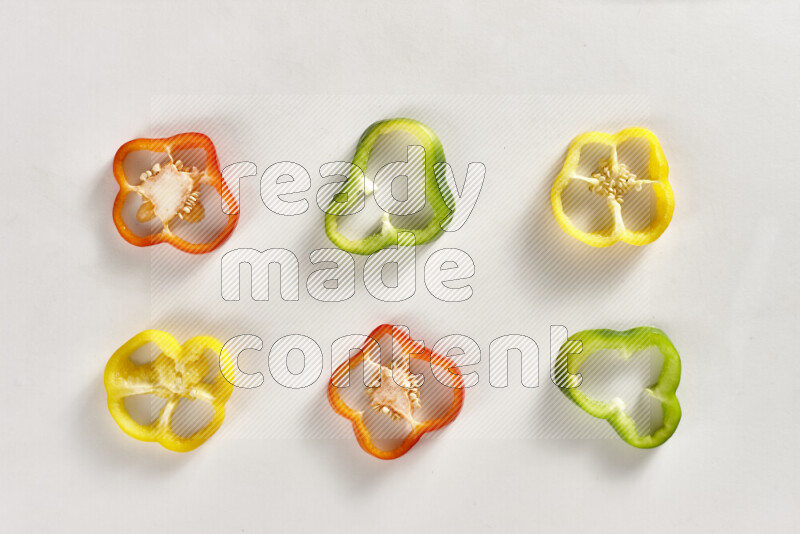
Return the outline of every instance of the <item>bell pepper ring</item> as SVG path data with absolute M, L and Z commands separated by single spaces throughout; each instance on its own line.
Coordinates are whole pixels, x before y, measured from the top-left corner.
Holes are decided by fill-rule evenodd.
M 455 209 L 455 200 L 446 180 L 445 167 L 446 161 L 442 145 L 437 135 L 423 123 L 407 118 L 397 118 L 375 122 L 363 133 L 358 143 L 352 163 L 354 167 L 340 192 L 334 196 L 326 210 L 325 219 L 325 230 L 330 240 L 342 250 L 355 254 L 368 255 L 391 245 L 408 246 L 408 243 L 398 243 L 398 232 L 409 232 L 414 234 L 413 244 L 419 245 L 434 240 L 440 236 Z M 424 228 L 405 228 L 393 226 L 389 212 L 383 214 L 379 231 L 363 239 L 357 240 L 349 239 L 339 232 L 338 219 L 360 202 L 363 197 L 371 195 L 374 191 L 373 183 L 364 177 L 371 152 L 379 138 L 393 132 L 404 132 L 415 137 L 425 151 L 425 197 L 432 209 L 432 218 Z M 336 200 L 343 195 L 348 198 L 344 201 Z
M 671 222 L 674 209 L 674 196 L 668 180 L 668 165 L 657 137 L 649 130 L 642 128 L 628 128 L 613 135 L 599 132 L 591 132 L 578 135 L 570 144 L 563 167 L 554 182 L 551 193 L 551 202 L 554 218 L 566 233 L 589 245 L 596 247 L 606 247 L 621 241 L 634 245 L 646 245 L 658 239 Z M 577 228 L 565 213 L 562 204 L 562 193 L 572 180 L 579 180 L 587 183 L 590 191 L 604 198 L 614 220 L 610 226 L 597 232 L 587 232 Z M 655 211 L 647 227 L 641 230 L 627 229 L 623 220 L 621 205 L 626 194 L 632 190 L 640 190 L 644 184 L 651 184 L 655 195 Z M 617 148 L 623 143 L 638 138 L 646 140 L 649 146 L 648 179 L 641 179 L 631 172 L 627 165 L 619 161 Z M 582 176 L 577 173 L 582 148 L 590 144 L 606 145 L 609 149 L 609 158 L 600 161 L 598 169 L 590 176 Z
M 555 366 L 555 376 L 561 392 L 574 403 L 593 417 L 605 419 L 625 442 L 637 448 L 653 448 L 663 444 L 674 434 L 683 415 L 676 394 L 681 374 L 681 362 L 677 350 L 664 332 L 657 328 L 644 326 L 622 331 L 603 329 L 582 331 L 570 336 L 561 348 Z M 616 398 L 609 402 L 598 401 L 590 398 L 580 390 L 575 376 L 584 362 L 593 354 L 602 350 L 620 350 L 623 358 L 628 359 L 633 353 L 655 346 L 663 356 L 663 363 L 657 382 L 644 390 L 661 403 L 662 413 L 662 426 L 647 436 L 640 434 L 632 417 L 625 412 L 626 408 L 622 399 Z M 570 350 L 576 341 L 582 344 L 579 352 Z
M 407 453 L 426 433 L 440 429 L 453 422 L 460 412 L 464 401 L 464 384 L 462 374 L 453 361 L 446 357 L 436 354 L 413 340 L 403 331 L 385 323 L 374 330 L 362 349 L 335 370 L 328 385 L 327 393 L 328 401 L 335 412 L 351 421 L 357 441 L 364 451 L 377 458 L 387 460 L 397 458 Z M 367 380 L 368 385 L 365 389 L 365 393 L 373 410 L 394 420 L 405 420 L 412 429 L 395 449 L 384 450 L 377 447 L 372 436 L 365 423 L 363 411 L 356 410 L 347 405 L 340 396 L 336 385 L 362 362 L 371 378 Z M 450 371 L 454 382 L 452 389 L 452 400 L 447 410 L 441 417 L 422 421 L 415 419 L 414 412 L 423 402 L 417 377 L 409 372 L 411 358 Z M 394 360 L 390 368 L 372 359 L 371 353 L 382 336 L 390 336 L 403 350 L 403 365 L 398 369 Z
M 197 336 L 180 345 L 174 337 L 165 332 L 157 330 L 146 330 L 136 335 L 119 348 L 110 358 L 105 368 L 104 379 L 109 411 L 116 422 L 125 433 L 138 440 L 158 443 L 167 449 L 178 452 L 187 452 L 200 446 L 217 431 L 224 419 L 225 405 L 232 393 L 234 386 L 218 371 L 212 380 L 208 379 L 212 369 L 211 364 L 204 354 L 207 350 L 219 355 L 221 369 L 233 369 L 234 363 L 217 339 L 206 336 Z M 173 429 L 173 419 L 179 403 L 182 399 L 208 402 L 213 410 L 213 417 L 209 423 L 189 436 L 178 435 Z M 137 395 L 153 395 L 166 401 L 157 418 L 151 423 L 146 425 L 136 421 L 126 409 L 125 399 Z M 149 343 L 155 344 L 162 353 L 149 363 L 137 365 L 130 358 L 138 349 Z
M 239 215 L 238 203 L 223 180 L 214 145 L 208 137 L 200 133 L 183 133 L 167 138 L 140 138 L 127 142 L 118 149 L 113 161 L 113 173 L 120 189 L 113 206 L 113 220 L 121 236 L 131 244 L 142 247 L 166 242 L 182 251 L 194 254 L 203 254 L 215 249 L 228 238 L 238 223 Z M 227 219 L 224 226 L 211 241 L 203 243 L 191 243 L 181 238 L 172 231 L 169 225 L 177 219 L 196 224 L 205 218 L 205 208 L 200 198 L 200 187 L 204 185 L 209 185 L 218 193 L 227 207 Z M 140 223 L 156 219 L 163 225 L 159 233 L 143 236 L 135 234 L 124 220 L 122 213 L 126 198 L 130 193 L 137 193 L 143 200 L 136 214 L 136 218 Z M 123 171 L 123 164 L 127 156 L 135 151 L 148 151 L 165 154 L 163 161 L 140 174 L 138 185 L 133 185 Z M 205 168 L 201 170 L 184 165 L 182 161 L 173 159 L 173 152 L 201 148 L 205 153 Z

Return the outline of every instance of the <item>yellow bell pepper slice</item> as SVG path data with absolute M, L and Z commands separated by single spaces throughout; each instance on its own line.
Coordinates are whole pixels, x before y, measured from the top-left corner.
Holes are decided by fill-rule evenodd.
M 221 368 L 233 370 L 233 362 L 218 339 L 206 336 L 197 336 L 180 345 L 174 337 L 165 332 L 157 330 L 146 330 L 131 338 L 112 355 L 105 368 L 104 379 L 110 413 L 121 429 L 133 438 L 143 441 L 155 441 L 167 449 L 178 452 L 190 451 L 198 447 L 217 431 L 223 421 L 225 412 L 224 408 L 233 391 L 233 385 L 225 379 L 219 370 L 212 374 L 211 364 L 204 353 L 209 350 L 220 356 Z M 208 402 L 213 409 L 213 418 L 207 425 L 189 436 L 178 435 L 173 428 L 173 417 L 181 399 Z M 150 394 L 167 400 L 157 417 L 149 426 L 139 423 L 128 413 L 124 401 L 128 396 Z M 130 358 L 138 349 L 149 343 L 154 343 L 162 353 L 149 363 L 137 365 Z
M 596 247 L 606 247 L 620 241 L 635 245 L 645 245 L 654 241 L 664 232 L 670 223 L 674 209 L 674 196 L 668 180 L 668 165 L 657 137 L 648 129 L 635 127 L 612 134 L 589 132 L 577 136 L 570 144 L 563 167 L 554 182 L 551 194 L 551 201 L 554 217 L 565 232 L 587 244 Z M 595 232 L 586 232 L 576 227 L 563 211 L 561 195 L 571 180 L 580 180 L 586 182 L 592 192 L 605 198 L 613 217 L 613 223 L 605 229 Z M 651 184 L 655 195 L 655 212 L 646 228 L 638 231 L 626 228 L 622 218 L 621 205 L 624 195 L 634 189 L 639 190 L 643 184 Z M 648 179 L 641 179 L 632 173 L 624 163 L 618 160 L 617 148 L 625 142 L 637 138 L 645 139 L 649 146 Z M 590 144 L 608 145 L 609 151 L 608 159 L 601 160 L 598 170 L 590 176 L 582 176 L 577 173 L 582 148 Z

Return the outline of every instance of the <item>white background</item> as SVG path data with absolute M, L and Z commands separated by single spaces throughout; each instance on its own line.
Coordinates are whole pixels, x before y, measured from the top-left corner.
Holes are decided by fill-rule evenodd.
M 0 52 L 5 200 L 2 218 L 3 331 L 5 342 L 0 394 L 4 410 L 0 436 L 0 516 L 8 531 L 184 531 L 210 532 L 279 530 L 504 532 L 537 529 L 600 532 L 745 531 L 786 528 L 797 522 L 798 488 L 793 376 L 800 368 L 791 336 L 798 323 L 796 146 L 800 7 L 794 2 L 619 2 L 511 4 L 369 3 L 192 3 L 45 2 L 2 6 Z M 480 159 L 481 120 L 509 94 L 524 98 L 630 95 L 648 101 L 646 120 L 665 146 L 677 199 L 674 222 L 661 239 L 642 250 L 610 253 L 633 257 L 630 269 L 599 274 L 591 270 L 614 264 L 591 250 L 578 248 L 556 227 L 544 197 L 570 138 L 581 130 L 616 129 L 627 115 L 618 106 L 567 115 L 531 115 L 529 136 L 495 127 L 485 137 L 489 145 L 503 144 L 513 161 L 523 161 L 527 145 L 535 156 L 528 177 L 493 172 L 488 164 L 485 190 L 468 225 L 421 254 L 452 245 L 478 255 L 483 246 L 509 260 L 506 272 L 477 272 L 473 288 L 494 307 L 427 309 L 428 295 L 401 310 L 363 298 L 364 310 L 349 318 L 347 308 L 321 308 L 302 290 L 298 306 L 271 300 L 250 324 L 219 326 L 232 307 L 197 311 L 177 302 L 171 315 L 151 306 L 151 251 L 128 246 L 116 233 L 109 214 L 116 189 L 110 170 L 112 156 L 121 143 L 166 127 L 152 106 L 160 95 L 310 95 L 388 94 L 381 112 L 434 109 L 426 95 L 474 94 L 457 114 L 445 115 L 439 135 L 468 157 Z M 174 334 L 260 335 L 267 346 L 286 333 L 318 333 L 326 358 L 333 334 L 366 333 L 380 322 L 405 321 L 425 340 L 454 332 L 469 334 L 486 350 L 491 339 L 505 333 L 526 333 L 545 349 L 547 325 L 564 321 L 574 329 L 654 323 L 667 331 L 683 355 L 683 422 L 672 440 L 655 451 L 638 451 L 615 439 L 558 440 L 477 430 L 483 423 L 500 429 L 530 422 L 544 392 L 530 393 L 528 405 L 488 411 L 490 391 L 468 396 L 462 417 L 435 439 L 424 440 L 400 461 L 380 462 L 364 454 L 346 433 L 341 439 L 305 439 L 291 423 L 307 424 L 314 397 L 304 397 L 303 415 L 289 416 L 264 393 L 235 392 L 221 433 L 192 454 L 178 455 L 124 436 L 107 412 L 101 374 L 108 357 L 124 341 L 146 327 L 170 329 L 170 322 L 191 311 L 197 331 Z M 319 162 L 346 157 L 361 128 L 321 131 L 314 125 L 293 123 L 292 109 L 272 111 L 280 123 L 228 129 L 229 142 L 218 146 L 222 162 L 251 159 L 263 169 L 308 135 L 329 138 L 330 154 L 318 154 Z M 309 217 L 261 246 L 294 246 L 292 232 L 319 228 Z M 617 309 L 625 290 L 641 292 L 640 308 Z M 319 421 L 342 425 L 318 396 Z M 276 424 L 275 438 L 241 429 Z M 559 267 L 559 262 L 594 273 L 583 277 Z M 220 256 L 207 256 L 203 268 L 213 269 Z M 476 316 L 472 324 L 459 322 L 459 314 Z M 285 131 L 280 151 L 269 147 Z

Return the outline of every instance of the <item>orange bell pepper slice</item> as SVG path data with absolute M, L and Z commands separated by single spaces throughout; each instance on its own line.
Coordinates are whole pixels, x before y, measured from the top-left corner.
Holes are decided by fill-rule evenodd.
M 228 238 L 238 223 L 239 215 L 238 203 L 223 180 L 214 145 L 206 135 L 199 133 L 183 133 L 167 138 L 140 138 L 127 142 L 118 149 L 113 161 L 113 173 L 120 189 L 113 206 L 113 220 L 121 236 L 131 244 L 142 247 L 166 242 L 185 252 L 193 254 L 203 254 L 214 250 Z M 200 197 L 200 187 L 206 184 L 214 188 L 227 206 L 227 219 L 224 227 L 207 243 L 192 243 L 176 235 L 170 227 L 170 222 L 181 219 L 194 224 L 204 219 L 205 209 Z M 135 234 L 123 219 L 122 211 L 127 196 L 132 193 L 140 194 L 143 202 L 136 215 L 138 222 L 146 222 L 155 218 L 161 222 L 163 228 L 159 233 L 143 236 Z M 123 163 L 128 155 L 137 151 L 148 151 L 165 154 L 164 162 L 155 164 L 151 169 L 141 173 L 139 185 L 133 185 L 123 171 Z M 172 154 L 178 150 L 201 149 L 205 152 L 205 169 L 199 170 L 195 167 L 184 166 L 180 160 L 173 160 Z
M 380 459 L 395 459 L 407 453 L 426 433 L 440 429 L 453 422 L 460 412 L 464 401 L 464 383 L 462 374 L 451 359 L 432 352 L 409 337 L 405 331 L 385 323 L 374 330 L 362 349 L 335 370 L 328 385 L 327 393 L 328 401 L 335 412 L 351 421 L 357 441 L 364 451 Z M 412 429 L 395 449 L 388 450 L 378 448 L 365 424 L 363 411 L 356 410 L 347 405 L 340 396 L 337 385 L 345 376 L 362 362 L 373 367 L 373 375 L 381 381 L 371 380 L 366 392 L 373 409 L 395 420 L 406 420 Z M 452 401 L 443 416 L 423 421 L 414 419 L 414 410 L 423 402 L 415 375 L 409 374 L 409 357 L 429 364 L 450 372 L 454 381 L 452 388 Z M 371 359 L 371 352 L 377 347 L 379 338 L 390 335 L 393 341 L 399 344 L 406 359 L 403 370 L 386 367 Z M 393 371 L 399 382 L 393 376 Z

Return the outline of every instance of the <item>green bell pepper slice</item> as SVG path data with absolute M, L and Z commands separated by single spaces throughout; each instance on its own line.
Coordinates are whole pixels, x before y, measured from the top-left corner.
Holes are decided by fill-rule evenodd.
M 340 249 L 355 254 L 368 255 L 391 245 L 407 246 L 426 243 L 439 237 L 455 209 L 454 197 L 445 179 L 445 157 L 442 145 L 438 137 L 430 128 L 418 121 L 406 118 L 397 118 L 375 122 L 363 133 L 358 143 L 352 163 L 355 167 L 351 171 L 347 181 L 339 193 L 331 201 L 325 215 L 325 229 L 330 240 Z M 378 139 L 382 136 L 395 131 L 402 131 L 414 136 L 425 151 L 425 195 L 433 213 L 432 219 L 424 228 L 414 229 L 392 226 L 388 212 L 383 215 L 381 228 L 378 232 L 360 240 L 350 240 L 338 231 L 338 218 L 345 212 L 353 208 L 361 199 L 361 195 L 368 195 L 372 192 L 362 181 L 370 155 Z M 401 231 L 414 234 L 414 239 L 403 239 L 398 244 L 398 235 Z M 344 201 L 336 200 L 344 195 L 347 197 Z
M 680 421 L 682 413 L 676 393 L 680 381 L 681 363 L 677 350 L 664 332 L 657 328 L 644 326 L 622 331 L 603 329 L 582 331 L 570 336 L 560 349 L 554 373 L 559 389 L 573 402 L 592 416 L 607 420 L 620 437 L 629 444 L 638 448 L 654 448 L 666 442 L 674 433 Z M 660 374 L 655 384 L 644 390 L 661 403 L 663 418 L 661 427 L 649 435 L 640 435 L 633 419 L 626 413 L 624 404 L 618 399 L 608 402 L 597 401 L 588 397 L 577 387 L 580 383 L 576 376 L 582 364 L 593 354 L 601 350 L 618 350 L 626 360 L 636 352 L 654 346 L 660 351 L 664 359 Z M 571 346 L 577 341 L 582 342 L 582 349 L 577 352 L 570 351 Z

